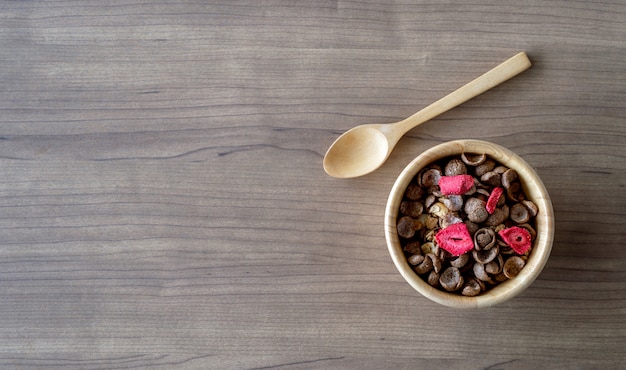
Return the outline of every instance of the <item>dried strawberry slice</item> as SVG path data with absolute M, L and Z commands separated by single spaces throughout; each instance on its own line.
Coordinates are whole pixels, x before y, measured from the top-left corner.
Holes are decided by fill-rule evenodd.
M 508 245 L 517 253 L 521 255 L 527 252 L 531 248 L 532 242 L 531 236 L 528 230 L 524 228 L 516 226 L 512 226 L 514 227 L 506 228 L 498 232 L 499 235 L 507 245 Z
M 474 178 L 470 175 L 456 175 L 454 176 L 442 176 L 440 179 L 438 184 L 443 195 L 461 195 L 469 191 L 473 187 L 474 183 Z
M 439 231 L 435 236 L 436 241 L 439 246 L 455 256 L 459 256 L 473 249 L 474 245 L 473 240 L 465 223 L 456 223 L 445 228 Z
M 486 209 L 489 214 L 493 214 L 496 208 L 498 202 L 503 193 L 503 188 L 501 187 L 497 187 L 492 190 L 491 194 L 490 194 L 486 204 Z

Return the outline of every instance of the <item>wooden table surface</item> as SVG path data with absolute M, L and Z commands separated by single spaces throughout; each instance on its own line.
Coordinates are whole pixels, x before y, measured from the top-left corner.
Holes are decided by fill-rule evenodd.
M 0 368 L 126 369 L 130 368 L 181 369 L 419 369 L 613 369 L 626 368 L 626 1 L 394 1 L 223 0 L 215 1 L 4 1 L 0 1 Z M 402 169 L 419 153 L 443 141 L 476 137 L 509 147 L 537 169 L 552 198 L 557 225 L 552 254 L 541 276 L 522 295 L 488 310 L 447 309 L 422 297 L 403 280 L 390 259 L 383 234 L 384 209 L 391 186 Z M 397 121 L 415 112 L 518 52 L 526 50 L 534 66 L 519 76 L 407 133 L 383 167 L 368 176 L 346 180 L 331 178 L 322 169 L 323 154 L 340 133 L 359 124 Z

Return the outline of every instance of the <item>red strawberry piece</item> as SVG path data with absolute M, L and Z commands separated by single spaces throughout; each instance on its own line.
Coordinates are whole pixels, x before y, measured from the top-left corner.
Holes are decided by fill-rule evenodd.
M 474 178 L 470 175 L 456 175 L 454 176 L 442 176 L 440 179 L 438 184 L 443 195 L 461 195 L 467 192 L 471 189 L 474 184 Z
M 465 223 L 459 223 L 453 224 L 439 231 L 435 236 L 436 241 L 439 246 L 455 256 L 459 256 L 473 249 L 474 245 L 473 240 Z
M 528 230 L 524 228 L 516 226 L 512 226 L 514 227 L 506 228 L 498 232 L 499 235 L 507 245 L 508 245 L 517 253 L 521 255 L 527 252 L 531 247 L 532 243 L 531 236 Z
M 493 214 L 496 208 L 496 206 L 499 200 L 503 193 L 503 188 L 501 187 L 497 187 L 492 190 L 491 194 L 490 194 L 486 204 L 486 209 L 489 214 Z

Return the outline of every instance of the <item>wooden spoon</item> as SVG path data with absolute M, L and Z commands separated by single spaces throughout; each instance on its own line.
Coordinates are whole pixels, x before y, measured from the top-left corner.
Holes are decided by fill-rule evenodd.
M 351 178 L 365 175 L 379 168 L 386 160 L 401 137 L 414 127 L 439 115 L 496 86 L 529 68 L 531 64 L 525 52 L 520 52 L 481 76 L 419 111 L 413 115 L 399 122 L 387 124 L 368 124 L 355 127 L 341 135 L 329 148 L 323 160 L 324 169 L 329 175 L 339 178 Z

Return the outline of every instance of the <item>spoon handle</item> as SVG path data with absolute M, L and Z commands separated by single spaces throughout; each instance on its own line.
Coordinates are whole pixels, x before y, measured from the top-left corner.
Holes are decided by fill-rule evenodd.
M 532 65 L 525 52 L 520 52 L 492 69 L 484 74 L 409 117 L 397 123 L 396 129 L 399 134 L 398 139 L 412 128 L 445 112 L 473 98 L 528 69 Z

